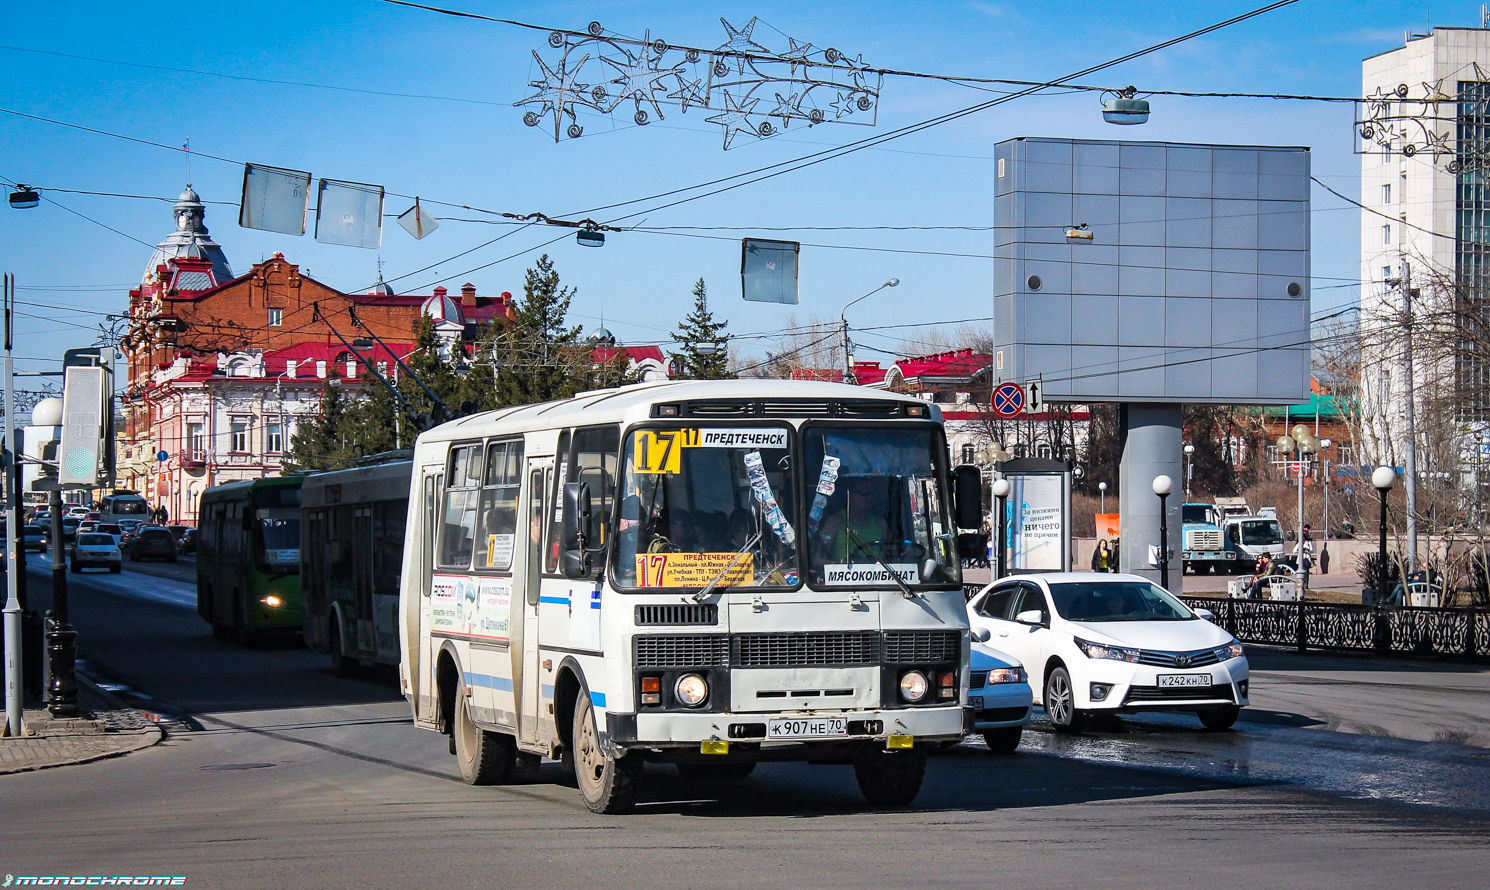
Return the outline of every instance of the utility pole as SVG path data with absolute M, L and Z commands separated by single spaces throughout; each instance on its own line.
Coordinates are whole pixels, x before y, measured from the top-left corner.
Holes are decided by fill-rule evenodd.
M 1416 291 L 1412 288 L 1410 279 L 1411 265 L 1404 261 L 1403 266 L 1405 401 L 1405 430 L 1407 439 L 1405 453 L 1405 485 L 1407 538 L 1407 574 L 1417 570 L 1418 547 L 1416 446 L 1414 391 L 1415 387 L 1413 355 L 1413 301 Z
M 19 550 L 19 496 L 13 484 L 10 493 L 6 524 L 6 559 L 11 562 L 6 571 L 6 597 L 3 613 L 6 703 L 6 727 L 10 736 L 17 737 L 22 732 L 23 699 L 21 610 L 18 585 L 19 574 L 22 569 L 13 562 Z M 12 339 L 14 277 L 6 272 L 3 277 L 4 354 L 4 421 L 7 432 L 5 439 L 8 448 L 14 445 L 14 408 Z M 7 469 L 7 476 L 14 478 L 14 463 L 20 457 L 12 450 L 10 456 L 13 465 Z

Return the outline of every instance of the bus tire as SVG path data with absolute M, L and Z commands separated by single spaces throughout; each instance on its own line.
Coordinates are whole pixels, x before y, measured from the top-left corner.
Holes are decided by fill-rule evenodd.
M 615 814 L 629 811 L 634 805 L 642 774 L 643 761 L 636 753 L 616 757 L 608 755 L 602 747 L 596 726 L 594 711 L 588 691 L 582 690 L 576 703 L 572 733 L 576 782 L 583 801 L 590 811 L 600 814 Z
M 868 802 L 877 806 L 905 806 L 910 804 L 918 794 L 924 779 L 927 760 L 925 749 L 920 747 L 905 751 L 872 750 L 854 761 L 855 774 L 861 791 Z
M 506 778 L 513 758 L 513 737 L 481 729 L 472 721 L 469 711 L 469 696 L 459 695 L 457 700 L 454 733 L 456 755 L 463 781 L 471 785 L 483 785 L 502 784 Z
M 757 764 L 753 762 L 733 761 L 735 762 L 707 763 L 681 762 L 674 765 L 684 778 L 708 780 L 733 779 L 742 779 L 751 775 Z
M 357 664 L 355 660 L 348 657 L 343 653 L 339 621 L 333 612 L 330 623 L 329 647 L 332 670 L 335 676 L 342 678 L 347 678 L 353 676 Z

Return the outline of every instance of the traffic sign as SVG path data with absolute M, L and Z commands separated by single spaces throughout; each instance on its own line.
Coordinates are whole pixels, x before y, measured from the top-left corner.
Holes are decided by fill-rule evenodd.
M 1003 418 L 1014 418 L 1024 411 L 1026 399 L 1023 387 L 1015 383 L 1003 383 L 994 390 L 992 400 L 992 406 L 996 415 Z
M 1043 392 L 1043 380 L 1036 379 L 1025 384 L 1027 395 L 1026 411 L 1032 415 L 1042 413 L 1044 409 Z
M 156 460 L 160 462 L 165 462 L 168 458 L 168 452 L 164 450 L 159 450 L 156 456 Z

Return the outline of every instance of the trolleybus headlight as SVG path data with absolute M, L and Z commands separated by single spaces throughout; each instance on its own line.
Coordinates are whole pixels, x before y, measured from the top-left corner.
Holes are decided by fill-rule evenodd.
M 913 703 L 921 701 L 926 695 L 929 689 L 929 683 L 927 677 L 920 671 L 913 670 L 905 673 L 901 676 L 899 684 L 900 694 L 905 701 Z
M 272 608 L 276 608 L 283 605 L 283 600 L 279 597 L 273 594 L 262 597 L 260 600 L 261 603 Z
M 690 708 L 702 705 L 708 697 L 708 685 L 704 678 L 697 674 L 686 674 L 678 679 L 675 685 L 675 696 L 681 703 Z

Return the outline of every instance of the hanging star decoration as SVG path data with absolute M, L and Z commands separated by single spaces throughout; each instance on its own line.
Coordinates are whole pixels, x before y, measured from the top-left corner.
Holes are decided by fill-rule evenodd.
M 682 114 L 695 107 L 716 113 L 706 120 L 721 126 L 727 150 L 744 131 L 763 139 L 787 129 L 795 119 L 811 126 L 829 121 L 874 126 L 884 74 L 869 68 L 861 53 L 851 58 L 833 47 L 815 51 L 814 44 L 786 37 L 789 47 L 776 53 L 753 37 L 759 20 L 753 17 L 738 27 L 721 17 L 727 40 L 714 49 L 674 46 L 645 32 L 642 40 L 617 36 L 593 21 L 582 31 L 550 30 L 545 51 L 558 54 L 547 59 L 533 52 L 542 76 L 529 83 L 532 93 L 514 104 L 526 107 L 523 123 L 535 127 L 552 116 L 554 138 L 577 138 L 584 132 L 577 119 L 581 107 L 603 117 L 628 111 L 637 125 L 664 118 L 664 106 L 677 107 Z
M 725 109 L 722 113 L 705 119 L 711 123 L 717 123 L 725 129 L 724 138 L 724 147 L 726 151 L 730 146 L 735 134 L 739 132 L 746 132 L 757 136 L 757 128 L 749 121 L 749 114 L 760 100 L 752 99 L 742 105 L 732 98 L 727 90 L 723 90 Z

